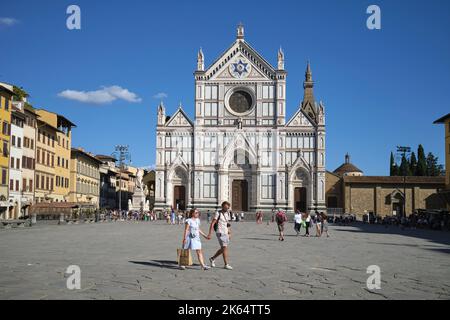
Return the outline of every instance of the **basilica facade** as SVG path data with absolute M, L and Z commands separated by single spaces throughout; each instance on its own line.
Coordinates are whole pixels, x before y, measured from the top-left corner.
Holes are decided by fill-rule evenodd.
M 323 103 L 316 103 L 313 91 L 314 84 L 310 64 L 307 64 L 304 85 L 304 96 L 295 113 L 290 118 L 286 113 L 286 73 L 283 50 L 279 49 L 277 57 L 277 67 L 273 66 L 266 60 L 244 39 L 244 28 L 241 24 L 237 29 L 236 39 L 228 49 L 206 69 L 203 50 L 199 50 L 195 74 L 195 100 L 193 104 L 196 118 L 191 121 L 181 105 L 172 116 L 167 116 L 163 102 L 159 105 L 157 118 L 155 184 L 155 210 L 165 210 L 171 207 L 182 210 L 197 208 L 202 210 L 218 208 L 223 201 L 230 201 L 233 211 L 253 212 L 258 210 L 269 211 L 275 207 L 291 212 L 297 209 L 304 211 L 325 210 L 325 115 Z

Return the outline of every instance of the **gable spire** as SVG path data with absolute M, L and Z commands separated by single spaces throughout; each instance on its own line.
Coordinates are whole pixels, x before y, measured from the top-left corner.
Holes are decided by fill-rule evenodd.
M 240 22 L 237 28 L 237 35 L 236 39 L 239 40 L 244 40 L 244 27 L 242 23 L 243 22 Z
M 158 125 L 164 125 L 166 121 L 165 108 L 162 99 L 158 107 Z
M 313 120 L 317 122 L 317 114 L 315 104 L 315 99 L 313 90 L 314 84 L 312 77 L 312 73 L 310 63 L 308 59 L 305 75 L 305 80 L 303 84 L 304 92 L 304 96 L 302 104 L 302 108 Z

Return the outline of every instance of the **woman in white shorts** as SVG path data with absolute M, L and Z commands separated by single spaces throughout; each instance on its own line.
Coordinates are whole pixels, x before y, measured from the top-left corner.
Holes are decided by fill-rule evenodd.
M 210 268 L 204 263 L 204 259 L 202 251 L 202 246 L 200 236 L 201 235 L 206 238 L 208 238 L 206 234 L 200 230 L 200 226 L 199 211 L 195 209 L 192 209 L 189 214 L 190 218 L 186 220 L 184 232 L 182 245 L 183 249 L 188 250 L 195 250 L 197 254 L 202 270 L 207 270 Z M 185 269 L 185 266 L 180 266 L 181 269 Z
M 316 213 L 315 219 L 316 221 L 316 237 L 321 237 L 322 227 L 322 221 L 323 219 L 320 213 Z

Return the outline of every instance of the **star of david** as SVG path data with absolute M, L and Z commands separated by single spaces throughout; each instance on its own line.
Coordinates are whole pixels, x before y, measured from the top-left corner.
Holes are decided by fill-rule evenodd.
M 233 64 L 234 69 L 233 72 L 239 74 L 237 75 L 241 76 L 245 73 L 248 73 L 248 63 L 245 63 L 241 60 L 239 60 L 239 62 Z

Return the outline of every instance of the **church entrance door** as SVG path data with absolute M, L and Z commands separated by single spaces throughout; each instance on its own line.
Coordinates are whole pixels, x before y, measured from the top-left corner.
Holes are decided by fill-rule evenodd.
M 186 210 L 186 201 L 185 203 L 186 197 L 186 191 L 184 186 L 175 186 L 174 189 L 174 199 L 173 208 L 176 210 Z
M 295 211 L 299 210 L 302 212 L 306 212 L 307 208 L 307 191 L 305 187 L 296 187 L 294 191 L 294 207 Z
M 246 180 L 234 180 L 232 184 L 232 210 L 235 211 L 244 211 L 244 212 L 248 211 L 248 184 Z

